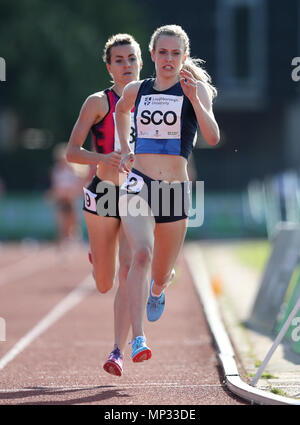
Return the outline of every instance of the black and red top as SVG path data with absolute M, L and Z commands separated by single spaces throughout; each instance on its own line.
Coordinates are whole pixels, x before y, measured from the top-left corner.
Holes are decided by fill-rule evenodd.
M 120 97 L 115 93 L 113 89 L 107 89 L 103 91 L 107 97 L 109 108 L 108 112 L 101 121 L 91 127 L 91 132 L 94 145 L 96 152 L 104 154 L 108 154 L 116 150 L 120 150 L 120 145 L 115 123 L 115 108 L 118 101 Z M 131 125 L 130 144 L 133 151 L 134 151 L 135 133 L 133 122 L 133 117 L 134 107 L 131 116 Z

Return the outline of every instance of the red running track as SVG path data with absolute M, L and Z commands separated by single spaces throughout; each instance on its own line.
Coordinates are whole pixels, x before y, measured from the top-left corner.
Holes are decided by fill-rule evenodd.
M 109 375 L 101 368 L 112 348 L 113 340 L 113 301 L 115 289 L 104 295 L 96 292 L 87 255 L 88 247 L 84 244 L 71 247 L 62 253 L 57 251 L 53 245 L 28 246 L 13 244 L 1 245 L 0 256 L 0 316 L 6 322 L 6 341 L 0 341 L 0 405 L 31 405 L 156 405 L 245 405 L 249 403 L 231 394 L 222 383 L 223 379 L 201 305 L 182 253 L 176 266 L 177 276 L 175 281 L 168 289 L 166 295 L 166 309 L 161 319 L 155 323 L 146 322 L 145 331 L 148 345 L 152 348 L 152 359 L 142 363 L 132 363 L 129 345 L 125 356 L 124 371 L 122 378 Z

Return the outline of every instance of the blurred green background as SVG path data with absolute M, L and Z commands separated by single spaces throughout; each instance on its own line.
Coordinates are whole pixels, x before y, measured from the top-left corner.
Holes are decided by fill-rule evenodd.
M 144 66 L 140 78 L 146 78 L 155 74 L 148 50 L 148 44 L 152 33 L 158 26 L 166 24 L 179 24 L 185 29 L 191 39 L 191 55 L 206 60 L 205 66 L 219 92 L 214 104 L 215 115 L 221 129 L 221 143 L 213 148 L 205 144 L 200 134 L 193 156 L 198 180 L 204 181 L 205 189 L 204 222 L 202 227 L 188 229 L 188 238 L 265 238 L 269 236 L 277 222 L 282 220 L 299 222 L 299 147 L 300 83 L 292 78 L 292 60 L 300 53 L 300 1 L 291 0 L 283 4 L 281 0 L 206 0 L 182 3 L 178 1 L 116 0 L 110 2 L 99 0 L 78 1 L 74 0 L 22 0 L 15 2 L 0 0 L 0 55 L 6 62 L 6 78 L 0 84 L 0 241 L 26 238 L 52 240 L 55 236 L 54 206 L 43 197 L 49 188 L 54 148 L 58 143 L 67 142 L 81 106 L 88 95 L 110 86 L 110 79 L 101 58 L 104 45 L 109 36 L 118 32 L 127 32 L 133 35 L 141 44 Z M 80 201 L 78 201 L 78 213 L 81 221 Z M 91 146 L 88 138 L 85 147 Z

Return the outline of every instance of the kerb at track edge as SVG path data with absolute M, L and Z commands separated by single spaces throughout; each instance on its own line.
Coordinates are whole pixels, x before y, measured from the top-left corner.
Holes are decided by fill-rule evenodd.
M 256 388 L 244 382 L 240 377 L 236 363 L 234 351 L 231 343 L 222 321 L 214 295 L 212 291 L 208 274 L 205 266 L 200 247 L 197 243 L 186 243 L 184 247 L 183 253 L 194 283 L 205 313 L 206 319 L 215 342 L 218 353 L 218 358 L 223 369 L 224 373 L 224 383 L 231 392 L 252 403 L 271 405 L 300 405 L 300 401 L 294 400 L 290 398 L 278 395 L 262 390 Z

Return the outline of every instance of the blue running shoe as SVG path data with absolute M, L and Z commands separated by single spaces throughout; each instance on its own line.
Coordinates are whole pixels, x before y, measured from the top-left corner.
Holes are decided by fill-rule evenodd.
M 142 361 L 150 359 L 152 354 L 151 350 L 146 346 L 146 338 L 142 336 L 138 336 L 131 341 L 130 344 L 132 344 L 132 361 L 135 362 L 142 362 Z
M 165 295 L 163 290 L 162 294 L 158 297 L 154 296 L 151 293 L 152 287 L 154 282 L 153 279 L 151 279 L 149 296 L 147 304 L 147 317 L 149 321 L 153 322 L 158 320 L 161 316 L 164 310 L 165 306 Z

